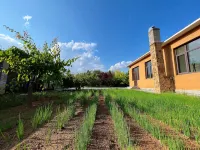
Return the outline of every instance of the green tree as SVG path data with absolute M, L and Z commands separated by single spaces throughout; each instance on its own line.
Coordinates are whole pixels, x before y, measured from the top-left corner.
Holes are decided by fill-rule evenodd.
M 115 86 L 128 86 L 129 83 L 128 78 L 128 73 L 125 73 L 117 70 L 117 71 L 114 72 L 114 80 L 113 78 Z
M 23 32 L 25 33 L 23 35 L 8 27 L 6 27 L 8 30 L 16 34 L 16 38 L 22 42 L 23 44 L 23 50 L 21 50 L 15 47 L 13 47 L 9 49 L 4 51 L 0 51 L 0 62 L 5 61 L 9 64 L 9 68 L 4 70 L 5 73 L 14 72 L 18 73 L 17 74 L 17 78 L 15 79 L 19 82 L 17 83 L 24 82 L 28 82 L 28 102 L 29 106 L 32 106 L 32 102 L 33 84 L 37 83 L 36 82 L 36 81 L 41 80 L 45 82 L 53 82 L 56 84 L 58 84 L 62 82 L 63 74 L 67 71 L 65 67 L 67 66 L 71 66 L 71 64 L 78 58 L 73 58 L 66 61 L 65 60 L 61 60 L 60 55 L 61 50 L 60 49 L 56 39 L 53 40 L 52 44 L 49 45 L 45 42 L 42 50 L 38 49 L 32 39 L 28 34 L 27 32 Z

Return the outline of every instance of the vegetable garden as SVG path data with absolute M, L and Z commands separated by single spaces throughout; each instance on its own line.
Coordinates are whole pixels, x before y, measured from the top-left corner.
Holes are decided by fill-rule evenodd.
M 33 107 L 29 108 L 23 103 L 19 104 L 17 101 L 23 102 L 23 96 L 17 96 L 16 102 L 16 106 L 10 105 L 11 101 L 1 101 L 4 106 L 11 106 L 0 110 L 0 149 L 4 150 L 13 149 L 17 150 L 34 149 L 73 149 L 78 150 L 91 149 L 111 149 L 116 150 L 120 149 L 124 150 L 141 149 L 168 149 L 172 150 L 191 149 L 200 149 L 199 137 L 200 135 L 200 123 L 198 118 L 199 114 L 199 98 L 190 96 L 167 93 L 161 95 L 131 90 L 123 90 L 113 89 L 111 90 L 96 91 L 92 90 L 88 91 L 62 92 L 52 92 L 34 93 Z M 8 97 L 3 97 L 9 99 Z

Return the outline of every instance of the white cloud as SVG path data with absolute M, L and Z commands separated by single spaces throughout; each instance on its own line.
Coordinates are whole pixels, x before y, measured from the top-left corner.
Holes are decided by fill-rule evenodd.
M 74 50 L 82 50 L 91 51 L 95 49 L 97 45 L 96 43 L 92 43 L 80 42 L 74 42 L 72 39 L 72 41 L 67 43 L 63 43 L 59 42 L 58 44 L 61 46 Z
M 109 70 L 112 71 L 119 70 L 127 68 L 127 66 L 133 61 L 123 61 L 116 63 L 116 64 L 111 66 Z
M 104 65 L 101 63 L 100 58 L 101 57 L 96 56 L 95 53 L 97 45 L 96 43 L 77 42 L 75 42 L 72 40 L 71 42 L 65 43 L 58 42 L 59 45 L 61 49 L 61 55 L 62 59 L 68 59 L 76 57 L 80 57 L 79 59 L 72 64 L 72 68 L 70 68 L 71 72 L 74 73 L 84 72 L 88 70 L 104 70 Z
M 22 18 L 25 20 L 25 24 L 24 25 L 25 27 L 29 27 L 30 23 L 29 21 L 32 19 L 32 16 L 27 15 Z
M 22 43 L 19 42 L 15 39 L 9 36 L 4 34 L 0 34 L 0 49 L 6 49 L 12 46 L 22 47 L 23 46 Z

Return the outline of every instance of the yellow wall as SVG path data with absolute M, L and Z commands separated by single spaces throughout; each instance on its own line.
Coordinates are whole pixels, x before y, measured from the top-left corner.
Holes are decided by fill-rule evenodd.
M 191 90 L 200 90 L 200 72 L 195 73 L 191 73 L 178 75 L 177 73 L 176 62 L 174 54 L 174 49 L 184 44 L 185 44 L 198 37 L 200 37 L 200 26 L 181 37 L 164 47 L 163 48 L 164 58 L 166 73 L 167 76 L 174 76 L 175 83 L 175 87 L 176 89 Z
M 132 87 L 134 86 L 134 81 L 132 81 L 132 69 L 138 66 L 139 66 L 139 75 L 140 79 L 138 81 L 138 87 L 141 88 L 154 88 L 154 83 L 153 78 L 149 79 L 146 79 L 145 74 L 145 62 L 149 61 L 150 60 L 151 60 L 150 54 L 149 56 L 143 59 L 129 68 L 129 86 Z

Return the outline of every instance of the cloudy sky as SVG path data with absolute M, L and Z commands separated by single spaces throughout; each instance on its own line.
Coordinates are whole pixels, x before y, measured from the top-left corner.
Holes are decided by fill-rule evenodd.
M 40 48 L 46 40 L 49 44 L 53 38 L 57 37 L 62 51 L 62 58 L 67 59 L 80 56 L 71 69 L 73 73 L 82 72 L 89 70 L 101 70 L 105 71 L 112 70 L 112 71 L 117 70 L 127 71 L 127 65 L 149 50 L 148 39 L 148 28 L 154 25 L 160 28 L 162 40 L 166 39 L 193 21 L 200 17 L 199 0 L 188 1 L 176 0 L 161 1 L 157 0 L 152 1 L 146 0 L 135 1 L 131 0 L 60 0 L 54 1 L 42 0 L 34 0 L 27 2 L 27 0 L 1 0 L 0 9 L 0 48 L 5 49 L 13 45 L 18 46 L 22 46 L 20 42 L 15 39 L 14 35 L 5 29 L 2 25 L 6 25 L 20 32 L 27 30 Z

